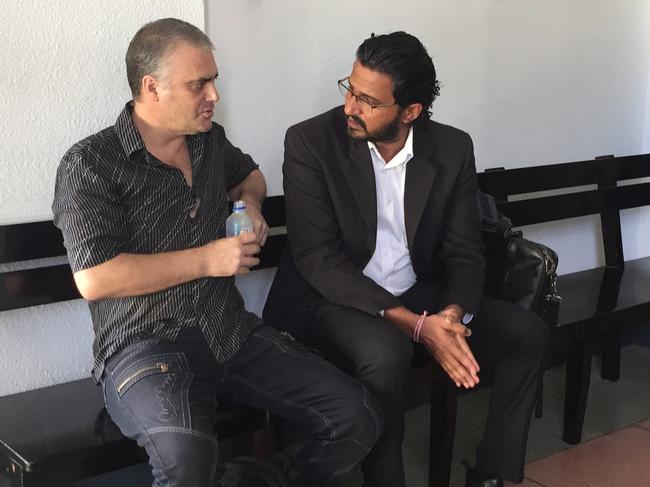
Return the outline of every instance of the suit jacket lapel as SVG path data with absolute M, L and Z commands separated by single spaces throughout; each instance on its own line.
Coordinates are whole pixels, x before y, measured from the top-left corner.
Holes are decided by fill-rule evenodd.
M 434 161 L 435 149 L 424 127 L 415 125 L 414 130 L 414 157 L 407 163 L 404 200 L 405 222 L 408 246 L 412 251 L 415 235 L 430 193 L 436 172 L 436 167 Z
M 349 160 L 344 162 L 342 167 L 355 198 L 363 216 L 370 228 L 376 230 L 377 224 L 376 190 L 375 177 L 369 149 L 366 142 L 349 139 L 347 148 L 348 150 Z

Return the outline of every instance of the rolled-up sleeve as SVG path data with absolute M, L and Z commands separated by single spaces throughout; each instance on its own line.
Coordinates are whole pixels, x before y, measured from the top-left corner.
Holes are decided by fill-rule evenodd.
M 73 148 L 64 157 L 57 171 L 54 201 L 52 207 L 55 225 L 62 231 L 70 265 L 73 272 L 96 266 L 113 258 L 123 251 L 125 240 L 125 217 L 112 181 L 93 166 L 91 156 Z
M 226 189 L 229 190 L 240 184 L 251 172 L 259 167 L 253 160 L 251 156 L 242 152 L 239 148 L 235 147 L 226 137 L 223 128 L 219 126 L 219 133 L 220 143 L 223 148 L 223 159 L 225 170 L 225 181 Z

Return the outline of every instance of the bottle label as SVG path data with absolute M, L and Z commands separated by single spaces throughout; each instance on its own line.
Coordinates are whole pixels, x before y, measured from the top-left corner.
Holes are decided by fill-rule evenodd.
M 242 233 L 253 232 L 254 228 L 251 220 L 247 216 L 243 218 L 230 218 L 226 223 L 226 237 L 238 236 Z

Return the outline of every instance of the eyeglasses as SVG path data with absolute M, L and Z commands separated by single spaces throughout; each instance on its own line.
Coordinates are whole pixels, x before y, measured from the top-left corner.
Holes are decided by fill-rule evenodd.
M 379 104 L 372 101 L 365 95 L 356 95 L 352 90 L 349 84 L 349 77 L 347 77 L 337 81 L 339 90 L 343 96 L 347 98 L 349 96 L 354 98 L 357 103 L 361 106 L 363 111 L 368 111 L 372 112 L 374 109 L 386 107 L 396 105 L 396 102 Z

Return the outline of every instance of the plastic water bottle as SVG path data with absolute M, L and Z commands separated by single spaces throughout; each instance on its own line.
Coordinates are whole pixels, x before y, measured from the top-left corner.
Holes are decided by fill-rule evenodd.
M 226 236 L 229 237 L 236 236 L 242 233 L 249 232 L 253 232 L 253 222 L 246 212 L 246 206 L 245 202 L 241 200 L 238 200 L 234 202 L 232 214 L 226 219 Z

